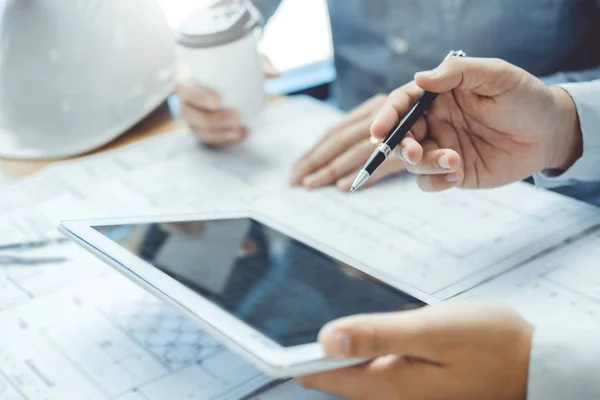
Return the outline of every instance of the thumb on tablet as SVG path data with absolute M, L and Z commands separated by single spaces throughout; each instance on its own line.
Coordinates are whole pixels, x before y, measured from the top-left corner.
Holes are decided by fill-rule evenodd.
M 344 318 L 326 325 L 319 335 L 319 340 L 327 356 L 331 358 L 373 358 L 392 354 L 405 355 L 435 360 L 437 355 L 435 346 L 431 346 L 432 333 L 437 327 L 427 324 L 428 318 L 422 310 L 397 313 L 361 315 Z

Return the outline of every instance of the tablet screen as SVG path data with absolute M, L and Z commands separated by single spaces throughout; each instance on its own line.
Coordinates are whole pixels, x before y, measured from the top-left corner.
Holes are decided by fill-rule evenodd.
M 328 322 L 341 317 L 362 313 L 385 312 L 404 310 L 424 306 L 423 302 L 365 274 L 352 267 L 253 219 L 234 219 L 94 227 L 102 234 L 227 311 L 284 347 L 315 343 L 321 327 Z

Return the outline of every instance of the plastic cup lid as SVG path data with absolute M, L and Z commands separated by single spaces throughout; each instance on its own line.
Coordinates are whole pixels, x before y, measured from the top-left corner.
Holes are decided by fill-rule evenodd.
M 258 26 L 262 24 L 262 18 L 259 12 L 251 2 L 243 0 L 221 0 L 209 5 L 198 9 L 182 22 L 177 32 L 177 40 L 179 44 L 188 47 L 202 48 L 218 46 L 233 42 L 244 37 Z

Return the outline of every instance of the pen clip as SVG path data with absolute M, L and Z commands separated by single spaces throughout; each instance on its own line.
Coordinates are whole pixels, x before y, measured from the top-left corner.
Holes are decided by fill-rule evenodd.
M 462 50 L 453 50 L 448 53 L 448 55 L 443 59 L 446 60 L 452 57 L 466 57 L 466 53 Z

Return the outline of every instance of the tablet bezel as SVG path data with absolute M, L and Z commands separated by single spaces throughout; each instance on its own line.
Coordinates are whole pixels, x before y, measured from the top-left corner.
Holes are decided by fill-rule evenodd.
M 222 340 L 237 353 L 247 358 L 264 371 L 274 376 L 289 376 L 292 371 L 307 373 L 355 364 L 362 360 L 325 360 L 321 345 L 314 343 L 289 347 L 283 347 L 212 302 L 105 236 L 94 228 L 99 226 L 120 225 L 250 218 L 280 232 L 392 286 L 398 290 L 429 304 L 437 303 L 439 300 L 413 287 L 400 283 L 374 268 L 369 267 L 341 252 L 302 234 L 279 222 L 259 213 L 250 212 L 173 215 L 169 216 L 62 221 L 58 229 L 128 277 L 192 316 L 206 330 Z

